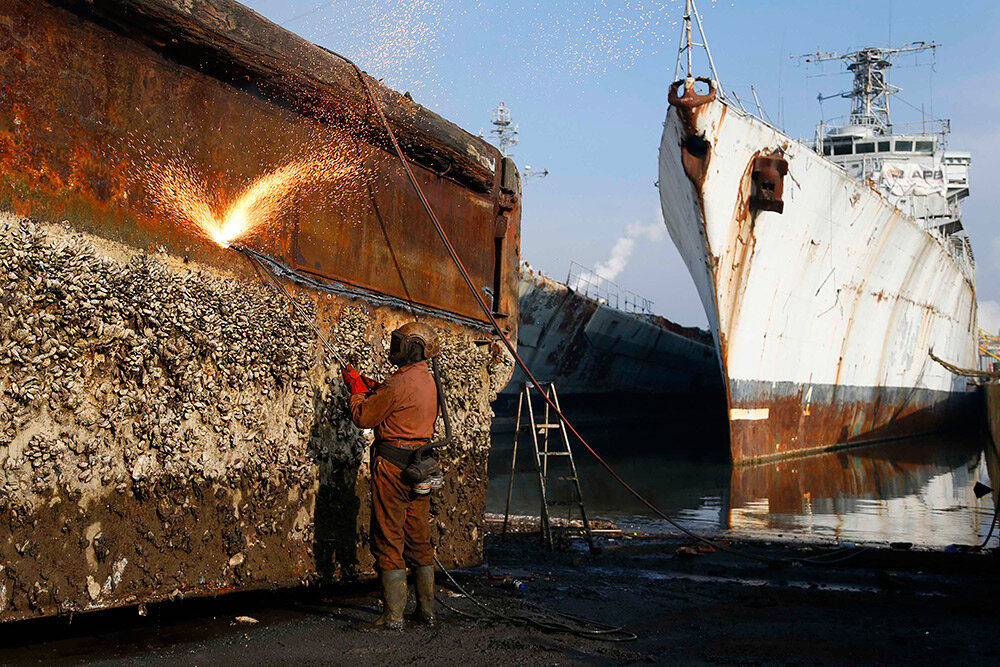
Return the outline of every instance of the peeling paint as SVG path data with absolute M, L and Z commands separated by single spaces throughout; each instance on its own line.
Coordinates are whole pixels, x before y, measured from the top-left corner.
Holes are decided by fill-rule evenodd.
M 975 290 L 971 279 L 945 246 L 870 187 L 859 187 L 837 166 L 765 124 L 715 99 L 692 110 L 672 105 L 667 115 L 660 150 L 660 195 L 667 228 L 693 276 L 718 345 L 731 410 L 736 416 L 767 408 L 768 419 L 730 419 L 732 456 L 738 463 L 939 430 L 966 413 L 975 400 L 965 381 L 930 361 L 929 350 L 965 367 L 975 367 Z M 754 163 L 780 152 L 801 195 L 786 198 L 782 213 L 751 207 Z M 712 148 L 713 157 L 703 179 L 691 179 L 682 144 L 690 136 L 702 137 Z

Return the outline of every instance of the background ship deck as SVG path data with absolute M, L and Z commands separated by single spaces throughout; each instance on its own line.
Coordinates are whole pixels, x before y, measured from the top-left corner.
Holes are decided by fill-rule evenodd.
M 651 433 L 658 423 L 682 419 L 705 426 L 723 420 L 724 394 L 715 350 L 709 333 L 695 328 L 683 327 L 657 315 L 622 310 L 527 267 L 521 267 L 518 350 L 537 379 L 554 382 L 568 417 L 589 424 L 628 426 L 638 433 Z M 517 396 L 525 377 L 517 368 L 497 404 L 494 430 L 511 430 L 514 424 Z M 636 438 L 636 447 L 646 438 Z

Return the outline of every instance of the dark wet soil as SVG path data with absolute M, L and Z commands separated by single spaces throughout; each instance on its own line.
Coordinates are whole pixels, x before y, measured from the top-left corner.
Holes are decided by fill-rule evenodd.
M 4 664 L 348 664 L 352 665 L 510 663 L 545 664 L 618 663 L 742 664 L 947 663 L 990 664 L 1000 658 L 1000 649 L 993 640 L 1000 559 L 992 554 L 891 550 L 887 546 L 862 552 L 837 552 L 837 565 L 770 564 L 701 549 L 675 537 L 606 540 L 599 554 L 590 554 L 585 547 L 552 554 L 538 548 L 536 536 L 527 535 L 502 542 L 493 536 L 487 540 L 488 567 L 456 573 L 459 582 L 492 607 L 510 615 L 526 611 L 534 604 L 630 629 L 639 639 L 626 643 L 609 643 L 493 621 L 473 621 L 441 609 L 442 625 L 432 630 L 416 626 L 401 635 L 365 629 L 377 614 L 377 597 L 371 584 L 320 590 L 301 589 L 233 595 L 209 600 L 184 600 L 149 607 L 141 617 L 136 608 L 5 625 L 0 631 L 0 661 Z M 768 557 L 815 557 L 831 548 L 730 542 L 737 548 Z M 473 614 L 480 613 L 468 600 L 442 587 L 442 597 L 453 607 Z M 514 591 L 503 577 L 515 577 L 526 583 L 524 592 Z M 257 623 L 237 622 L 236 616 L 251 616 Z

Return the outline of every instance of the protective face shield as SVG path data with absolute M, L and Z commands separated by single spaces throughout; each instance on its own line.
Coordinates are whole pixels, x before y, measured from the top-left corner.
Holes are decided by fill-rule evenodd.
M 436 332 L 428 325 L 417 322 L 413 322 L 400 327 L 392 333 L 390 342 L 389 361 L 395 365 L 401 367 L 438 356 L 440 349 Z

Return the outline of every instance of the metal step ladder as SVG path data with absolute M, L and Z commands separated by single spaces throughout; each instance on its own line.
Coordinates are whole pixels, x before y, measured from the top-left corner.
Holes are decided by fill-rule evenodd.
M 554 547 L 552 520 L 552 507 L 567 507 L 565 534 L 571 534 L 575 531 L 570 525 L 574 507 L 578 508 L 582 525 L 582 536 L 587 542 L 590 548 L 594 549 L 594 539 L 587 517 L 580 484 L 565 423 L 534 386 L 527 382 L 522 384 L 518 402 L 516 425 L 511 460 L 510 473 L 502 535 L 506 535 L 509 518 L 518 450 L 518 441 L 523 433 L 530 432 L 541 499 L 540 523 L 542 541 L 551 551 Z M 571 500 L 549 500 L 555 482 L 570 482 Z M 540 383 L 544 393 L 561 412 L 558 396 L 554 382 Z M 564 464 L 562 476 L 555 471 L 560 462 Z M 536 405 L 539 401 L 538 411 L 542 416 L 541 422 L 536 419 Z M 558 437 L 549 438 L 550 431 L 558 431 Z M 555 476 L 550 479 L 550 472 Z

